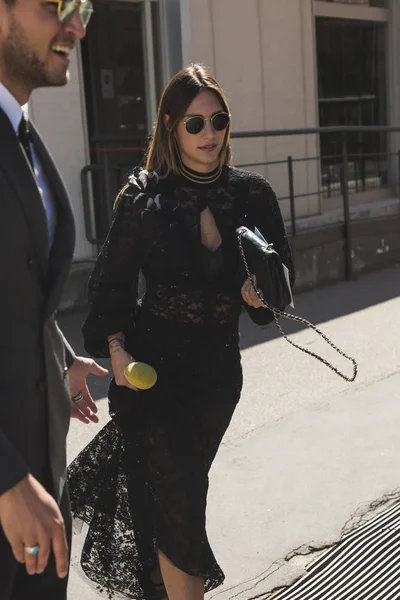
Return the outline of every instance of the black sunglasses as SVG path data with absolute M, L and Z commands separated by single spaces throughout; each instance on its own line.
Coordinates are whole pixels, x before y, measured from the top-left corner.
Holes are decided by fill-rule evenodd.
M 225 112 L 220 112 L 211 117 L 207 119 L 202 116 L 193 116 L 189 117 L 183 121 L 185 125 L 186 129 L 189 134 L 196 135 L 200 133 L 205 128 L 207 121 L 210 121 L 214 130 L 219 132 L 225 130 L 228 126 L 230 122 L 230 115 Z

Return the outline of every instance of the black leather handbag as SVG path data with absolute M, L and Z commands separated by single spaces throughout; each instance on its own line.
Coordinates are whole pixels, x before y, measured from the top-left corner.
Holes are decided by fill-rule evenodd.
M 282 262 L 278 253 L 274 250 L 273 245 L 260 238 L 248 228 L 241 226 L 236 231 L 240 258 L 238 280 L 242 284 L 253 275 L 255 275 L 257 285 L 250 279 L 255 293 L 265 308 L 269 309 L 273 314 L 275 322 L 282 336 L 293 346 L 318 360 L 348 382 L 353 382 L 356 378 L 358 371 L 358 365 L 355 359 L 347 355 L 334 344 L 326 335 L 310 322 L 303 318 L 283 311 L 291 303 L 291 295 L 285 275 Z M 278 317 L 284 317 L 303 324 L 311 328 L 327 342 L 333 349 L 352 363 L 353 367 L 353 373 L 351 377 L 347 376 L 321 356 L 297 344 L 288 338 L 278 321 Z
M 251 274 L 256 275 L 257 287 L 261 293 L 264 300 L 268 305 L 282 311 L 291 303 L 291 296 L 285 276 L 281 259 L 279 255 L 274 249 L 272 243 L 266 243 L 248 228 L 241 226 L 236 231 L 241 258 L 239 265 L 239 270 L 238 279 L 242 285 Z

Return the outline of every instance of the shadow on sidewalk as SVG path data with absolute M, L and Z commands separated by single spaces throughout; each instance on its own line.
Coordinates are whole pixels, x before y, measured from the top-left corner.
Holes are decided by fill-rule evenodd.
M 292 312 L 309 320 L 317 325 L 321 323 L 365 309 L 371 306 L 385 302 L 400 296 L 400 266 L 395 266 L 381 271 L 372 273 L 350 282 L 342 282 L 323 288 L 301 294 L 295 298 L 296 309 Z M 241 348 L 244 349 L 281 337 L 274 323 L 263 328 L 253 324 L 246 313 L 241 319 L 240 329 L 241 333 Z M 83 346 L 83 341 L 81 333 L 81 326 L 86 315 L 86 310 L 62 315 L 58 319 L 61 328 L 77 354 L 86 356 Z M 103 378 L 91 377 L 90 388 L 94 399 L 99 399 L 106 396 L 111 375 Z M 295 333 L 305 327 L 286 319 L 281 319 L 281 323 L 286 333 Z M 110 361 L 102 358 L 99 363 L 106 368 L 110 368 Z
M 295 297 L 295 310 L 289 309 L 293 314 L 303 317 L 316 325 L 347 315 L 390 300 L 400 296 L 400 265 L 362 276 L 359 280 L 341 282 L 301 294 Z M 260 327 L 254 324 L 246 314 L 241 319 L 241 348 L 244 349 L 280 337 L 280 333 L 274 323 L 264 327 Z M 279 320 L 285 332 L 290 334 L 302 330 L 305 326 L 283 318 Z

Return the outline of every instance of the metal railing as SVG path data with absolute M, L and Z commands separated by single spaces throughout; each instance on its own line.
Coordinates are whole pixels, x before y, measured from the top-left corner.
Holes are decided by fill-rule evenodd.
M 391 151 L 380 152 L 380 148 L 376 147 L 376 152 L 363 153 L 363 147 L 367 134 L 400 134 L 400 127 L 374 126 L 342 126 L 340 127 L 305 128 L 282 130 L 237 132 L 232 134 L 232 139 L 250 139 L 289 136 L 319 135 L 321 148 L 321 136 L 328 134 L 334 134 L 340 137 L 340 153 L 328 155 L 294 158 L 290 155 L 283 160 L 239 164 L 238 167 L 251 168 L 287 164 L 288 195 L 279 197 L 280 201 L 289 200 L 290 210 L 291 236 L 296 237 L 297 229 L 296 200 L 305 197 L 319 196 L 328 198 L 337 195 L 342 196 L 343 206 L 343 233 L 346 279 L 352 279 L 353 273 L 351 224 L 350 213 L 350 194 L 371 189 L 392 187 L 399 195 L 400 151 L 400 144 L 398 139 L 384 144 L 388 148 L 396 148 Z M 320 168 L 319 189 L 296 194 L 294 180 L 294 166 L 299 163 L 308 161 L 318 161 Z M 381 173 L 378 169 L 375 173 L 367 168 L 367 159 L 377 167 L 382 160 L 386 165 L 386 169 Z M 358 147 L 356 152 L 349 153 L 349 143 L 355 144 L 351 138 L 351 134 L 357 134 L 363 137 L 356 142 Z M 338 182 L 332 182 L 331 173 L 331 167 L 335 167 L 335 172 Z M 324 182 L 324 171 L 327 176 Z M 351 178 L 349 173 L 353 171 Z M 390 165 L 391 161 L 396 163 Z
M 288 193 L 278 196 L 281 201 L 289 200 L 290 212 L 290 231 L 292 238 L 298 235 L 298 216 L 296 208 L 297 201 L 303 198 L 317 196 L 323 200 L 342 196 L 343 232 L 346 278 L 351 279 L 353 275 L 350 209 L 350 195 L 359 192 L 392 187 L 399 196 L 400 150 L 400 136 L 394 136 L 390 141 L 389 134 L 400 134 L 400 127 L 370 126 L 342 126 L 338 127 L 306 128 L 279 130 L 234 132 L 231 138 L 235 140 L 317 135 L 319 139 L 319 148 L 323 147 L 323 136 L 335 134 L 334 153 L 320 153 L 316 156 L 286 156 L 280 160 L 241 163 L 234 166 L 256 170 L 262 168 L 284 167 L 286 172 L 286 182 Z M 83 168 L 81 175 L 84 204 L 85 223 L 87 239 L 94 244 L 102 244 L 112 216 L 112 202 L 125 176 L 133 166 L 141 162 L 146 148 L 146 138 L 123 138 L 105 137 L 91 140 L 92 158 L 97 158 L 94 163 Z M 298 165 L 312 162 L 316 163 L 319 173 L 316 190 L 296 193 L 295 170 Z M 101 179 L 96 183 L 88 179 L 101 174 Z M 96 204 L 93 199 L 96 186 L 99 196 Z M 100 213 L 96 229 L 96 211 Z M 271 178 L 275 188 L 277 183 L 276 178 Z
M 90 138 L 90 146 L 91 164 L 85 166 L 81 171 L 81 179 L 86 237 L 90 243 L 98 245 L 104 242 L 107 231 L 112 219 L 112 211 L 113 201 L 126 175 L 131 171 L 133 166 L 141 163 L 146 149 L 146 138 L 142 137 L 104 136 Z

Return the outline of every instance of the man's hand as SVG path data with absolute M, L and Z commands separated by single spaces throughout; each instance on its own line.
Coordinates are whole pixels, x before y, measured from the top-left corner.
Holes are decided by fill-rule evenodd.
M 0 496 L 0 521 L 5 535 L 10 544 L 16 560 L 21 563 L 25 563 L 27 572 L 31 575 L 43 573 L 47 565 L 51 548 L 55 556 L 57 574 L 61 578 L 67 577 L 68 569 L 68 549 L 63 518 L 57 503 L 54 499 L 33 476 L 29 474 L 23 480 Z M 30 547 L 39 545 L 39 553 L 33 556 L 26 553 L 23 547 Z
M 71 404 L 71 416 L 86 424 L 92 422 L 97 423 L 99 420 L 96 414 L 98 409 L 89 391 L 86 380 L 89 373 L 99 376 L 104 376 L 108 374 L 108 370 L 97 364 L 93 359 L 76 356 L 73 363 L 68 371 L 69 382 L 70 386 Z M 75 403 L 72 399 L 79 394 L 82 394 L 82 399 Z

